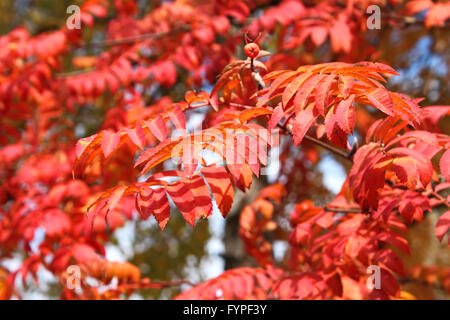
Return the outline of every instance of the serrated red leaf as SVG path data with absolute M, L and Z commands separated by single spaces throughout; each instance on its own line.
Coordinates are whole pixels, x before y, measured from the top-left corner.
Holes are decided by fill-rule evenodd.
M 118 145 L 120 140 L 120 133 L 114 133 L 108 130 L 106 130 L 102 132 L 102 138 L 101 145 L 104 156 L 106 158 L 114 152 Z
M 295 97 L 294 100 L 294 107 L 296 111 L 303 110 L 307 103 L 308 99 L 308 98 L 313 91 L 320 82 L 321 81 L 327 76 L 323 74 L 319 74 L 311 77 L 302 84 L 297 92 Z
M 345 126 L 346 119 L 341 119 L 346 116 L 342 112 L 340 115 L 337 111 L 337 106 L 332 106 L 329 110 L 325 118 L 325 131 L 329 140 L 335 144 L 341 147 L 346 147 L 347 137 L 347 133 L 343 130 L 339 124 L 339 122 L 344 123 L 343 126 Z M 342 108 L 346 108 L 346 102 L 342 102 L 343 104 Z
M 237 164 L 227 163 L 227 167 L 230 172 L 234 185 L 244 192 L 248 189 L 250 188 L 253 179 L 253 175 L 251 167 L 247 164 Z
M 143 163 L 147 163 L 141 172 L 142 174 L 146 172 L 153 167 L 162 162 L 172 157 L 172 152 L 174 148 L 178 145 L 182 139 L 182 137 L 178 137 L 166 140 L 155 147 L 145 150 L 139 157 L 136 161 L 135 166 L 136 168 Z M 179 151 L 182 151 L 181 147 Z
M 213 166 L 209 167 L 201 168 L 201 172 L 209 186 L 214 197 L 216 203 L 223 216 L 226 217 L 230 210 L 233 202 L 234 195 L 234 191 L 229 175 L 224 167 L 216 167 Z
M 274 92 L 279 88 L 285 85 L 298 74 L 296 71 L 283 71 L 285 72 L 279 74 L 275 80 L 271 84 L 268 92 L 267 95 L 269 99 L 273 96 Z M 270 79 L 269 75 L 264 79 Z
M 171 120 L 175 127 L 176 128 L 184 132 L 186 129 L 186 122 L 184 113 L 178 105 L 177 105 L 168 113 Z
M 352 94 L 346 100 L 342 100 L 338 105 L 336 109 L 337 124 L 342 130 L 349 134 L 353 133 L 353 129 L 355 124 L 355 109 L 353 105 L 354 100 L 356 96 Z
M 142 150 L 144 148 L 145 142 L 145 134 L 143 130 L 141 124 L 140 126 L 139 122 L 135 129 L 130 129 L 125 127 L 125 130 L 128 136 L 131 140 L 138 148 Z
M 287 108 L 288 104 L 292 97 L 296 94 L 298 90 L 301 86 L 307 79 L 313 75 L 313 73 L 311 72 L 304 72 L 306 73 L 302 73 L 292 80 L 286 87 L 283 93 L 282 98 L 282 103 L 285 109 Z
M 159 225 L 162 230 L 164 229 L 169 219 L 170 215 L 170 207 L 168 199 L 165 192 L 164 188 L 153 189 L 152 199 L 153 203 L 151 208 L 153 209 L 153 214 Z
M 335 75 L 327 75 L 318 85 L 316 88 L 315 103 L 315 107 L 319 113 L 324 117 L 326 113 L 326 109 L 328 106 L 329 95 L 332 83 L 335 78 Z
M 167 136 L 167 128 L 165 123 L 161 115 L 157 115 L 155 118 L 150 121 L 144 121 L 144 122 L 154 136 L 161 142 L 165 140 Z
M 196 218 L 196 205 L 194 200 L 194 196 L 189 187 L 185 184 L 183 180 L 181 180 L 166 186 L 166 190 L 169 195 L 179 210 L 182 214 L 185 220 L 192 226 L 194 226 Z
M 154 205 L 153 196 L 154 190 L 150 187 L 144 187 L 140 189 L 140 192 L 136 195 L 135 202 L 136 204 L 136 208 L 142 219 L 146 219 L 150 216 L 152 215 L 153 211 L 153 209 L 152 211 Z
M 204 218 L 209 217 L 212 213 L 212 199 L 208 188 L 203 177 L 197 175 L 189 179 L 184 180 L 193 194 L 194 196 L 194 200 L 196 208 L 195 207 L 196 214 L 196 218 Z
M 272 111 L 268 109 L 264 108 L 249 108 L 251 109 L 246 109 L 239 114 L 239 119 L 241 123 L 245 123 L 248 121 L 263 115 L 267 115 L 272 114 Z
M 378 88 L 369 92 L 366 92 L 366 96 L 369 101 L 370 103 L 371 101 L 372 106 L 378 109 L 388 115 L 393 116 L 394 114 L 394 105 L 391 97 L 389 93 L 386 89 L 382 88 Z
M 355 78 L 350 76 L 346 76 L 341 74 L 339 76 L 338 87 L 340 92 L 344 99 L 347 99 L 353 86 Z
M 285 115 L 281 104 L 278 104 L 275 108 L 269 121 L 268 125 L 268 129 L 272 130 L 273 129 L 277 126 L 280 121 L 284 116 Z
M 294 121 L 292 131 L 294 142 L 296 146 L 300 144 L 308 130 L 314 122 L 316 118 L 313 113 L 313 106 L 311 105 L 305 109 L 301 110 L 297 115 Z

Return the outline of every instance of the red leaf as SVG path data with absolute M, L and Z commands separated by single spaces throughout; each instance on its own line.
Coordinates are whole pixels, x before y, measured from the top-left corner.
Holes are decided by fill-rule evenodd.
M 339 114 L 337 111 L 337 106 L 332 106 L 334 107 L 330 108 L 325 118 L 325 131 L 329 140 L 335 144 L 341 147 L 346 147 L 347 138 L 347 134 L 341 127 L 339 124 L 340 122 L 342 126 L 346 126 L 345 122 L 349 120 L 343 118 L 347 116 L 351 116 L 352 115 Z M 341 109 L 345 109 L 346 103 L 342 101 Z
M 209 217 L 212 213 L 212 201 L 208 187 L 205 182 L 202 176 L 197 175 L 186 181 L 185 182 L 193 194 L 196 208 L 196 218 L 204 217 L 203 218 Z
M 175 84 L 177 76 L 176 68 L 173 62 L 169 60 L 164 60 L 166 61 L 160 61 L 155 64 L 150 68 L 155 80 L 165 87 L 169 87 Z
M 85 138 L 79 139 L 76 145 L 75 153 L 77 158 L 80 158 L 83 153 L 90 144 L 97 136 L 97 134 L 90 136 Z
M 227 167 L 229 170 L 231 174 L 231 176 L 236 187 L 237 187 L 245 193 L 246 189 L 250 188 L 252 182 L 253 176 L 251 168 L 248 164 L 237 164 L 227 163 Z
M 440 167 L 440 170 L 445 180 L 450 182 L 450 149 L 449 149 L 445 151 L 441 158 L 439 163 Z
M 107 130 L 103 131 L 103 132 L 101 144 L 102 150 L 105 157 L 106 158 L 116 149 L 119 143 L 120 139 L 120 133 L 114 133 L 110 131 Z
M 399 255 L 396 254 L 393 250 L 389 249 L 382 249 L 377 255 L 375 259 L 378 263 L 381 263 L 386 267 L 395 272 L 401 276 L 405 276 L 405 273 L 403 264 L 402 260 Z
M 183 112 L 179 106 L 178 105 L 174 107 L 172 111 L 169 112 L 169 116 L 172 122 L 175 126 L 178 129 L 184 132 L 185 129 L 186 131 L 186 123 L 185 116 Z
M 224 167 L 218 167 L 210 166 L 210 167 L 201 168 L 201 172 L 209 186 L 214 197 L 216 203 L 223 216 L 226 217 L 231 208 L 233 202 L 234 194 L 234 190 L 232 185 L 228 173 Z
M 391 116 L 395 115 L 394 114 L 394 105 L 391 97 L 389 93 L 386 89 L 382 88 L 378 88 L 370 92 L 366 92 L 366 96 L 368 100 L 372 103 L 373 107 L 374 107 Z
M 312 92 L 316 87 L 320 81 L 326 77 L 327 76 L 323 74 L 319 74 L 310 78 L 301 85 L 294 99 L 294 107 L 296 111 L 301 110 L 304 108 L 307 103 L 308 99 L 308 98 Z
M 371 300 L 390 300 L 389 296 L 381 289 L 375 289 L 371 291 L 369 296 Z
M 332 47 L 334 52 L 343 51 L 348 53 L 351 49 L 351 44 L 353 37 L 352 33 L 349 26 L 346 21 L 342 18 L 338 20 L 334 20 L 333 25 L 331 26 L 329 31 L 330 33 Z M 345 17 L 342 14 L 341 17 Z
M 112 94 L 116 93 L 120 85 L 118 80 L 116 76 L 113 74 L 109 72 L 104 72 L 104 77 L 109 89 Z
M 339 224 L 336 229 L 339 234 L 342 235 L 348 235 L 355 232 L 355 231 L 359 229 L 365 218 L 362 214 L 358 214 L 345 221 L 340 223 Z
M 170 215 L 170 207 L 169 202 L 164 189 L 162 188 L 156 188 L 158 189 L 153 189 L 153 194 L 152 198 L 153 202 L 152 208 L 153 210 L 153 214 L 158 222 L 161 229 L 163 230 L 169 219 Z
M 89 12 L 98 17 L 102 18 L 106 17 L 107 13 L 107 10 L 103 7 L 97 4 L 93 3 L 88 3 L 88 5 L 87 5 L 82 8 Z
M 143 130 L 141 124 L 140 126 L 139 122 L 135 129 L 130 129 L 125 127 L 125 130 L 128 136 L 137 147 L 142 150 L 144 148 L 145 142 L 145 134 Z
M 445 213 L 441 215 L 436 225 L 435 232 L 436 236 L 439 240 L 441 242 L 444 236 L 447 232 L 450 227 L 450 211 L 446 211 Z
M 390 244 L 407 254 L 410 254 L 410 250 L 408 242 L 406 239 L 396 233 L 392 231 L 387 231 L 380 234 L 379 233 L 379 238 L 380 240 Z
M 150 121 L 144 121 L 144 122 L 149 129 L 156 138 L 161 142 L 165 140 L 167 136 L 167 128 L 165 123 L 161 115 L 158 114 L 155 118 Z
M 108 198 L 108 211 L 113 211 L 124 194 L 124 193 L 127 188 L 126 186 L 120 185 L 118 186 L 117 186 L 112 189 L 110 194 Z
M 354 100 L 356 96 L 352 94 L 348 99 L 341 101 L 338 105 L 336 110 L 337 122 L 338 126 L 347 133 L 352 134 L 355 123 L 355 109 L 353 105 Z
M 298 72 L 294 71 L 284 71 L 282 74 L 278 75 L 278 77 L 273 81 L 267 94 L 267 97 L 270 99 L 279 87 L 281 87 L 285 85 L 290 82 L 290 80 L 296 76 L 297 76 Z M 271 74 L 267 75 L 269 77 L 270 75 Z M 265 79 L 267 79 L 266 76 Z
M 171 198 L 177 206 L 186 221 L 192 226 L 194 226 L 196 218 L 196 205 L 194 199 L 194 195 L 186 184 L 181 180 L 167 186 L 166 189 Z
M 293 125 L 292 132 L 294 140 L 294 142 L 296 146 L 300 144 L 308 130 L 314 122 L 316 118 L 313 114 L 313 108 L 314 107 L 310 106 L 309 107 L 300 111 L 296 116 L 295 121 Z
M 136 208 L 138 211 L 142 219 L 147 219 L 152 214 L 153 210 L 152 210 L 154 206 L 152 205 L 154 204 L 153 197 L 154 192 L 152 188 L 150 187 L 142 187 L 137 195 L 135 199 L 136 201 Z
M 315 106 L 318 112 L 323 116 L 325 116 L 328 105 L 329 94 L 335 75 L 328 75 L 320 82 L 316 88 L 315 102 Z
M 380 268 L 381 278 L 381 289 L 389 295 L 392 296 L 398 296 L 400 293 L 400 287 L 395 277 L 387 270 L 383 268 Z
M 340 76 L 339 74 L 339 79 L 338 84 L 339 90 L 344 99 L 347 99 L 349 95 L 355 81 L 354 82 L 355 79 L 354 78 L 350 76 L 346 76 L 341 74 Z
M 268 109 L 264 108 L 251 108 L 243 111 L 239 114 L 239 119 L 241 123 L 244 123 L 248 121 L 258 117 L 262 115 L 265 115 L 272 114 L 272 111 Z
M 84 263 L 91 262 L 97 260 L 99 260 L 99 257 L 91 246 L 84 244 L 75 244 L 72 248 L 72 254 L 78 263 Z
M 297 92 L 297 91 L 300 87 L 307 79 L 313 75 L 313 73 L 311 72 L 307 72 L 303 73 L 298 76 L 287 85 L 283 93 L 282 97 L 282 101 L 284 108 L 285 109 L 286 109 L 290 100 Z
M 43 220 L 42 225 L 45 230 L 46 234 L 51 237 L 60 236 L 69 231 L 71 227 L 71 221 L 68 215 L 62 211 L 57 209 L 53 209 L 46 212 Z
M 158 145 L 152 148 L 145 150 L 139 157 L 136 161 L 135 166 L 136 167 L 143 163 L 147 162 L 144 168 L 142 169 L 141 174 L 143 174 L 153 167 L 172 157 L 172 153 L 174 148 L 178 146 L 182 137 L 178 137 L 169 139 L 162 142 Z M 176 151 L 181 151 L 181 149 Z
M 283 108 L 281 104 L 278 104 L 276 108 L 274 110 L 268 124 L 268 128 L 270 129 L 274 129 L 278 124 L 283 117 L 284 117 L 284 113 Z
M 343 275 L 342 277 L 341 275 L 342 289 L 342 295 L 344 299 L 356 300 L 360 300 L 364 299 L 363 290 L 360 283 L 357 281 L 345 275 Z

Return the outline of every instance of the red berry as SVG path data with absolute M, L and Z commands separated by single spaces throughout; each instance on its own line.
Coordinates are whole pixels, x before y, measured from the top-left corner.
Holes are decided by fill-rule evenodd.
M 256 58 L 258 55 L 260 51 L 259 46 L 255 43 L 249 43 L 245 45 L 244 50 L 246 55 L 250 58 Z

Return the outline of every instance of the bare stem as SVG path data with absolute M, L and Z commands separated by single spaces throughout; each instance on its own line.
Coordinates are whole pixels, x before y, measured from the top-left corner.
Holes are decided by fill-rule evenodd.
M 141 41 L 149 39 L 158 39 L 170 35 L 176 34 L 183 31 L 191 31 L 191 27 L 188 25 L 183 25 L 178 28 L 163 32 L 148 33 L 137 36 L 131 37 L 127 37 L 118 39 L 83 43 L 77 46 L 78 48 L 101 47 L 108 46 L 112 46 L 126 44 L 130 44 Z
M 342 208 L 328 207 L 324 207 L 324 210 L 327 211 L 331 212 L 346 213 L 366 213 L 359 208 Z
M 304 139 L 314 143 L 318 145 L 347 160 L 352 162 L 352 154 L 347 151 L 336 147 L 330 144 L 306 134 L 304 137 Z M 291 133 L 291 129 L 290 131 L 285 125 L 278 124 L 277 126 L 281 129 L 289 133 Z
M 350 153 L 342 149 L 336 147 L 323 141 L 308 135 L 304 135 L 304 139 L 314 143 L 321 146 L 322 147 L 343 158 L 347 160 L 352 161 L 350 154 Z

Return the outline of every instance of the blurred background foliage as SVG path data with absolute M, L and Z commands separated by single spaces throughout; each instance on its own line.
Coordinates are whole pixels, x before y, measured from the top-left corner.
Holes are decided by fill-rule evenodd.
M 256 263 L 244 253 L 238 234 L 239 224 L 239 213 L 245 205 L 251 202 L 261 188 L 275 180 L 266 177 L 255 181 L 249 193 L 238 192 L 231 213 L 225 221 L 216 211 L 214 219 L 207 221 L 201 220 L 193 230 L 178 214 L 173 215 L 163 233 L 153 221 L 132 221 L 112 235 L 113 239 L 108 248 L 111 259 L 126 259 L 139 267 L 143 275 L 157 281 L 169 281 L 187 279 L 197 283 L 220 273 L 225 269 L 240 266 L 252 266 Z M 422 105 L 450 105 L 450 45 L 450 28 L 437 28 L 425 29 L 420 23 L 394 28 L 384 24 L 380 30 L 371 30 L 366 33 L 366 42 L 362 46 L 373 45 L 377 50 L 367 50 L 366 60 L 377 60 L 389 64 L 401 73 L 402 77 L 393 77 L 388 84 L 389 89 L 425 99 Z M 305 199 L 311 199 L 318 205 L 326 204 L 339 189 L 349 168 L 349 164 L 320 149 L 319 161 L 315 163 L 307 157 L 315 156 L 308 153 L 307 143 L 302 151 L 294 150 L 293 145 L 284 145 L 285 150 L 291 149 L 288 155 L 281 158 L 283 170 L 276 179 L 289 186 L 290 191 L 281 207 L 285 210 L 278 213 L 278 223 L 288 231 L 288 215 L 294 204 Z M 0 0 L 0 35 L 6 34 L 16 27 L 23 25 L 33 34 L 55 29 L 64 24 L 68 16 L 65 9 L 71 4 L 82 4 L 82 0 Z M 405 257 L 407 268 L 418 264 L 450 266 L 450 254 L 444 243 L 440 244 L 434 237 L 433 232 L 438 213 L 433 211 L 420 225 L 412 227 L 408 237 L 412 248 L 410 257 Z M 84 136 L 97 131 L 108 108 L 106 102 L 102 101 L 103 106 L 88 106 L 75 115 L 76 123 L 82 123 Z M 312 52 L 297 50 L 292 54 L 300 60 L 316 63 L 342 60 L 326 44 Z M 449 298 L 441 289 L 414 284 L 406 284 L 405 289 L 419 298 Z M 134 294 L 134 298 L 171 298 L 182 289 L 174 287 L 161 290 L 141 290 Z M 161 96 L 168 95 L 175 101 L 183 97 L 186 88 L 180 76 L 178 85 L 152 96 L 147 104 Z M 286 247 L 286 232 L 274 236 L 276 261 L 281 264 L 285 261 Z M 57 286 L 49 280 L 49 284 L 39 289 L 28 289 L 45 297 L 58 298 Z M 86 40 L 104 38 L 105 22 L 97 24 L 93 30 L 85 34 Z M 160 1 L 138 1 L 141 16 L 150 11 Z M 275 51 L 277 33 L 270 39 L 266 39 L 263 45 L 267 51 Z M 96 55 L 96 49 L 82 49 L 93 51 L 73 53 L 83 55 Z M 441 126 L 450 135 L 450 122 Z M 73 56 L 68 55 L 67 65 L 70 71 L 70 60 Z

